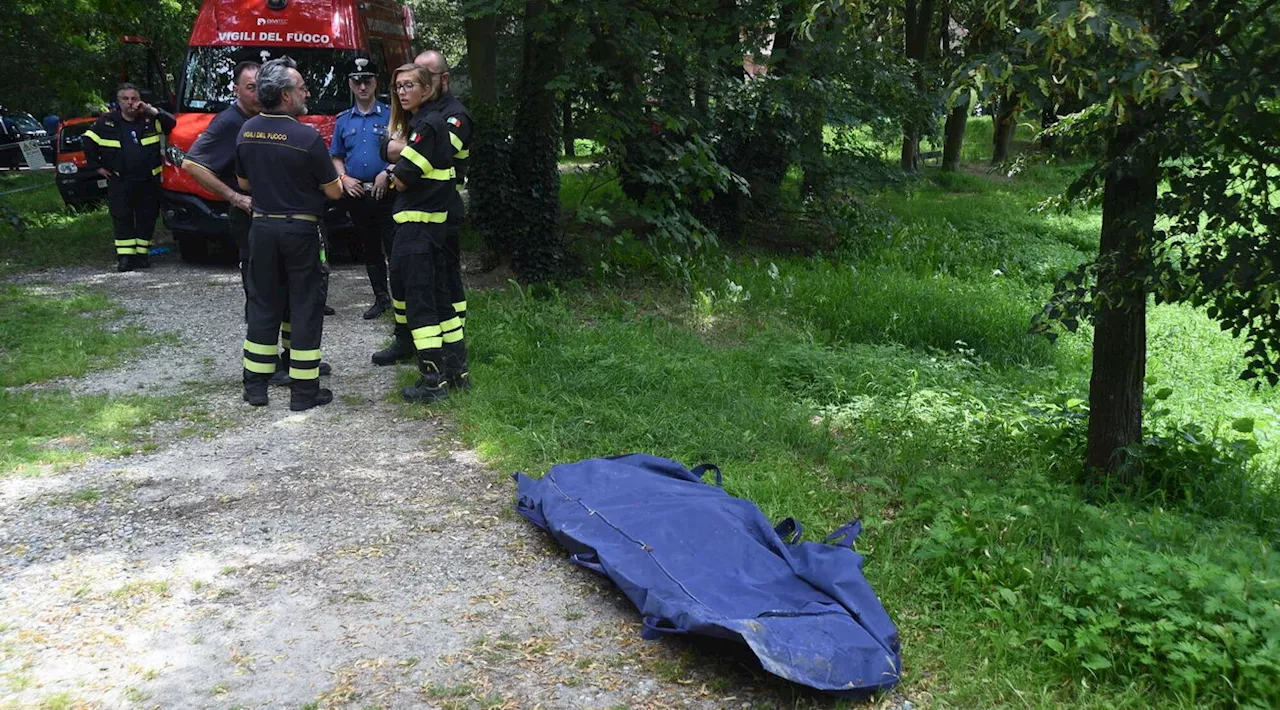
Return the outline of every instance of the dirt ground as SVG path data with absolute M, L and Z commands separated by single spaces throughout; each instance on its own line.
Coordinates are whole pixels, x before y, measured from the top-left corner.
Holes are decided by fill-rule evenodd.
M 637 614 L 611 584 L 569 564 L 553 541 L 514 514 L 512 472 L 489 469 L 458 441 L 447 418 L 411 419 L 390 397 L 397 368 L 375 368 L 367 359 L 388 338 L 388 324 L 359 318 L 370 297 L 362 266 L 335 267 L 323 345 L 334 403 L 296 415 L 288 410 L 287 390 L 274 389 L 269 407 L 253 409 L 239 400 L 242 294 L 235 269 L 185 265 L 165 254 L 150 271 L 123 274 L 86 268 L 28 274 L 15 279 L 54 293 L 77 287 L 99 288 L 127 308 L 125 322 L 178 337 L 146 349 L 124 366 L 55 384 L 77 392 L 182 394 L 216 422 L 201 433 L 170 423 L 153 426 L 154 450 L 121 458 L 99 459 L 37 477 L 0 477 L 0 707 L 93 708 L 662 708 L 833 707 L 833 702 L 761 673 L 738 649 L 679 640 L 641 641 Z M 912 707 L 896 695 L 878 700 L 878 706 Z

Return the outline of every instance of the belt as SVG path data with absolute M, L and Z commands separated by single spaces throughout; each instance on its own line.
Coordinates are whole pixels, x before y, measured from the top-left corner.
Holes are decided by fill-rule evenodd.
M 314 222 L 318 222 L 319 218 L 315 215 L 303 213 L 285 214 L 270 214 L 254 212 L 251 214 L 255 218 L 290 219 L 293 219 Z

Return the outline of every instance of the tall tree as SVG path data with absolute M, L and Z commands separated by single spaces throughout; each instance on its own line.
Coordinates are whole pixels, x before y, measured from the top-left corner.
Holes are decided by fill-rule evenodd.
M 913 64 L 913 82 L 918 93 L 922 96 L 926 95 L 928 88 L 926 72 L 926 63 L 936 23 L 934 18 L 936 4 L 935 0 L 905 0 L 904 13 L 904 43 L 905 57 Z M 922 135 L 922 127 L 920 117 L 912 116 L 904 123 L 900 163 L 902 170 L 917 173 L 920 169 L 920 142 Z
M 1139 461 L 1129 460 L 1129 447 L 1141 440 L 1147 304 L 1150 296 L 1209 304 L 1208 314 L 1248 340 L 1250 359 L 1244 377 L 1263 376 L 1273 384 L 1280 380 L 1280 309 L 1273 296 L 1280 290 L 1280 228 L 1272 191 L 1280 161 L 1274 142 L 1280 122 L 1280 0 L 1216 2 L 1122 0 L 1061 2 L 1036 1 L 1039 18 L 1018 36 L 1026 56 L 1040 59 L 1007 70 L 1028 76 L 1046 101 L 1058 83 L 1089 107 L 1063 119 L 1060 134 L 1078 142 L 1105 139 L 1107 150 L 1071 189 L 1073 197 L 1100 188 L 1104 210 L 1098 259 L 1068 275 L 1036 324 L 1041 329 L 1056 321 L 1073 330 L 1084 315 L 1095 321 L 1086 476 L 1095 481 L 1105 471 L 1140 477 Z M 989 11 L 1005 13 L 1006 3 L 992 0 Z M 1162 194 L 1156 188 L 1164 180 L 1170 188 Z
M 523 279 L 535 282 L 559 279 L 571 271 L 570 257 L 561 240 L 559 221 L 560 207 L 559 189 L 557 111 L 559 104 L 553 82 L 561 75 L 567 8 L 553 4 L 548 0 L 524 0 L 524 48 L 520 95 L 513 134 L 513 145 L 520 147 L 511 151 L 511 172 L 521 180 L 513 192 L 513 205 L 520 218 L 514 240 L 513 266 Z

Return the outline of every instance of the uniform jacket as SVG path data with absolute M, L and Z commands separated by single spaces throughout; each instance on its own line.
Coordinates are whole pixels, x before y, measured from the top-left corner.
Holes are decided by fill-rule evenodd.
M 449 140 L 453 150 L 453 164 L 456 174 L 456 182 L 460 189 L 464 185 L 469 154 L 470 139 L 472 135 L 473 125 L 469 111 L 450 91 L 440 99 L 424 107 L 426 113 L 437 113 L 449 132 Z
M 120 177 L 131 180 L 145 179 L 160 176 L 162 163 L 161 148 L 161 134 L 168 134 L 177 124 L 174 116 L 162 110 L 154 117 L 142 117 L 131 123 L 126 123 L 118 110 L 101 116 L 85 134 L 84 148 L 87 158 L 91 163 L 107 168 Z M 124 175 L 124 151 L 141 148 L 142 154 L 141 169 L 150 173 Z M 130 126 L 141 127 L 136 136 L 130 134 Z M 125 141 L 133 143 L 132 148 L 126 146 Z

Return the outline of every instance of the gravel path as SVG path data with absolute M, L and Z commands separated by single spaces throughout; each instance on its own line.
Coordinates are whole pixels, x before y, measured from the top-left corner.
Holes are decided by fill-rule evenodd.
M 82 268 L 32 274 L 15 279 L 54 292 L 77 286 L 97 287 L 124 305 L 132 321 L 155 333 L 175 333 L 178 342 L 152 346 L 126 367 L 56 384 L 78 393 L 188 393 L 193 403 L 214 413 L 223 425 L 198 437 L 156 427 L 161 446 L 148 454 L 102 460 L 36 478 L 0 477 L 0 707 L 319 708 L 619 708 L 832 707 L 831 703 L 757 671 L 739 649 L 677 641 L 643 642 L 634 611 L 609 583 L 568 564 L 555 544 L 511 512 L 514 488 L 506 473 L 488 469 L 458 442 L 447 419 L 412 419 L 390 398 L 397 370 L 368 365 L 368 354 L 386 341 L 387 324 L 359 319 L 369 295 L 362 266 L 339 266 L 334 272 L 323 346 L 336 401 L 299 415 L 287 411 L 287 390 L 275 389 L 269 407 L 251 408 L 238 401 L 242 295 L 235 270 L 188 266 L 167 255 L 151 271 L 122 274 Z M 100 494 L 90 501 L 74 494 L 91 488 Z M 881 705 L 910 706 L 899 698 L 884 698 Z

